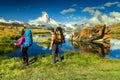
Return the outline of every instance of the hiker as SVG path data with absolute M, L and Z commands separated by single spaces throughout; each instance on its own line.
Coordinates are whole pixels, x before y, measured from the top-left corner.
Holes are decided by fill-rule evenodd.
M 25 50 L 23 46 L 22 46 L 25 40 L 24 33 L 24 29 L 22 29 L 21 32 L 21 36 L 16 44 L 15 42 L 14 45 L 20 47 L 21 49 L 22 56 L 23 58 L 23 62 L 24 60 L 23 64 L 25 64 L 25 58 L 24 53 L 25 55 Z
M 52 61 L 51 64 L 54 64 L 56 62 L 56 56 L 58 57 L 58 61 L 61 62 L 61 56 L 60 56 L 59 49 L 58 49 L 58 45 L 60 44 L 59 41 L 57 38 L 59 36 L 57 35 L 56 31 L 54 32 L 54 28 L 53 28 L 50 30 L 50 33 L 51 33 L 51 43 L 50 43 L 50 48 L 52 50 Z M 56 30 L 57 30 L 57 29 Z
M 23 52 L 22 57 L 23 55 L 23 61 L 25 62 L 22 62 L 26 65 L 28 65 L 28 56 L 27 52 L 28 48 L 32 45 L 33 40 L 32 37 L 32 33 L 30 29 L 26 29 L 24 33 L 25 40 L 22 46 L 23 46 Z
M 17 46 L 20 46 L 21 48 L 22 56 L 23 60 L 23 64 L 27 66 L 28 64 L 28 56 L 27 52 L 28 48 L 32 45 L 32 34 L 31 30 L 27 29 L 21 32 L 25 32 L 23 33 L 22 34 L 21 38 L 20 38 L 18 43 L 14 44 Z M 24 35 L 23 36 L 23 34 L 24 34 Z

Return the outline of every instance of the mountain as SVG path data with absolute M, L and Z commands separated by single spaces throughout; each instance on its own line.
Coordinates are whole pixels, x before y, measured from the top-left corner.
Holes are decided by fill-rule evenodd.
M 40 26 L 44 26 L 42 25 L 49 27 L 55 27 L 59 26 L 59 23 L 53 19 L 49 17 L 47 13 L 46 12 L 42 12 L 42 13 L 41 17 L 38 17 L 38 18 L 34 20 L 30 20 L 28 23 L 31 25 L 34 25 L 39 27 Z
M 49 17 L 49 16 L 46 12 L 42 12 L 42 15 L 36 19 L 34 20 L 30 20 L 28 23 L 34 27 L 43 28 L 47 28 L 54 27 L 55 28 L 59 26 L 66 30 L 74 30 L 78 29 L 79 24 L 78 26 L 74 26 L 76 25 L 70 23 L 62 24 Z
M 41 16 L 36 19 L 32 20 L 31 20 L 28 22 L 27 23 L 18 21 L 16 20 L 6 20 L 2 18 L 0 18 L 0 22 L 7 23 L 8 24 L 12 24 L 10 23 L 15 24 L 22 24 L 27 27 L 34 28 L 38 28 L 47 29 L 52 27 L 54 27 L 52 28 L 61 27 L 65 30 L 73 30 L 82 29 L 83 27 L 84 26 L 79 23 L 66 23 L 64 24 L 60 23 L 53 19 L 49 17 L 50 16 L 46 13 L 48 12 L 42 12 Z
M 74 30 L 75 29 L 74 25 L 73 25 L 69 23 L 65 24 L 61 24 L 53 19 L 49 17 L 49 16 L 46 12 L 42 12 L 42 15 L 41 16 L 34 20 L 30 20 L 28 23 L 33 26 L 35 27 L 42 28 L 48 28 L 52 27 L 55 28 L 59 26 L 66 30 Z
M 22 24 L 25 23 L 20 21 L 14 20 L 5 20 L 4 18 L 0 18 L 0 22 L 5 23 L 9 23 L 18 24 Z

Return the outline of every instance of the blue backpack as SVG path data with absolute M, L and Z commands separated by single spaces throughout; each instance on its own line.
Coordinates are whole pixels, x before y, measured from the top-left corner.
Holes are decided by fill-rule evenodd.
M 33 41 L 32 37 L 32 33 L 31 30 L 27 29 L 26 29 L 24 33 L 25 41 L 23 45 L 25 46 L 23 47 L 30 47 L 31 46 Z

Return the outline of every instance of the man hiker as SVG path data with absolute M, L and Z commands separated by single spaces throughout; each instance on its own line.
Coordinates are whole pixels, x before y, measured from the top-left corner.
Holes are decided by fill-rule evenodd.
M 56 55 L 58 57 L 58 61 L 61 62 L 61 57 L 58 50 L 58 44 L 56 40 L 57 37 L 54 31 L 54 28 L 51 28 L 50 31 L 51 35 L 51 39 L 50 48 L 52 51 L 52 60 L 51 64 L 54 64 L 56 61 Z

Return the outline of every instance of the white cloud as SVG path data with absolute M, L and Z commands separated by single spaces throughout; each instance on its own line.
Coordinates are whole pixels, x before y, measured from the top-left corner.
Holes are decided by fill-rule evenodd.
M 90 25 L 93 24 L 93 25 L 96 24 L 105 24 L 109 25 L 117 23 L 120 23 L 120 12 L 111 12 L 109 15 L 103 14 L 99 11 L 97 10 L 92 18 L 86 20 L 86 23 Z
M 116 19 L 120 20 L 120 12 L 111 12 L 110 15 L 111 17 Z
M 99 9 L 105 9 L 105 7 L 103 6 L 99 6 L 101 7 L 87 7 L 82 10 L 84 12 L 88 12 L 92 15 L 96 13 L 94 12 Z
M 80 16 L 76 16 L 72 14 L 72 15 L 65 17 L 63 18 L 69 20 L 69 22 L 79 21 L 83 18 Z
M 96 7 L 92 7 L 92 9 L 105 9 L 105 7 L 103 6 L 100 6 Z
M 109 6 L 116 5 L 118 7 L 120 7 L 120 2 L 116 2 L 118 1 L 114 2 L 110 2 L 106 3 L 103 5 L 91 7 L 87 7 L 82 10 L 84 12 L 88 12 L 92 15 L 96 13 L 95 12 L 96 10 L 105 9 L 105 7 L 111 7 Z
M 103 5 L 105 6 L 110 7 L 110 6 L 119 4 L 119 2 L 115 1 L 117 2 L 109 2 Z
M 118 6 L 116 7 L 120 7 L 120 3 L 116 5 Z
M 68 23 L 66 24 L 65 25 L 65 29 L 68 30 L 75 30 L 76 29 L 75 26 L 71 25 L 73 24 Z
M 89 25 L 94 24 L 92 25 L 97 24 L 102 24 L 100 23 L 104 24 L 111 25 L 111 24 L 120 23 L 120 12 L 111 12 L 108 14 L 104 14 L 99 11 L 101 9 L 105 9 L 105 7 L 109 7 L 113 5 L 117 6 L 115 7 L 120 7 L 120 2 L 116 2 L 118 1 L 114 2 L 110 2 L 106 3 L 105 4 L 101 6 L 87 7 L 82 10 L 84 12 L 89 12 L 92 16 L 93 14 L 93 17 L 89 19 L 87 19 L 84 21 L 81 22 L 85 22 L 83 23 Z
M 87 7 L 82 10 L 84 12 L 88 12 L 92 15 L 94 13 L 94 9 L 90 8 L 91 7 Z
M 120 12 L 112 12 L 108 14 L 110 15 L 103 14 L 99 11 L 97 9 L 94 13 L 93 17 L 89 19 L 88 19 L 85 17 L 81 20 L 77 22 L 73 22 L 69 24 L 76 25 L 73 27 L 77 27 L 74 29 L 83 29 L 89 26 L 92 26 L 96 24 L 104 24 L 109 25 L 113 24 L 120 23 Z
M 7 22 L 4 18 L 0 18 L 0 22 Z
M 91 22 L 96 23 L 102 22 L 102 18 L 101 13 L 97 10 L 94 15 L 94 17 L 90 19 Z
M 120 40 L 115 39 L 111 39 L 110 41 L 111 45 L 110 49 L 113 50 L 115 50 L 120 49 Z
M 73 8 L 68 8 L 70 9 L 63 10 L 59 13 L 64 14 L 74 12 L 77 10 Z
M 77 4 L 73 4 L 72 7 L 77 6 Z
M 93 7 L 87 7 L 82 10 L 84 12 L 88 12 L 92 15 L 95 14 L 95 11 L 101 9 L 105 9 L 105 7 L 103 6 L 97 6 Z

